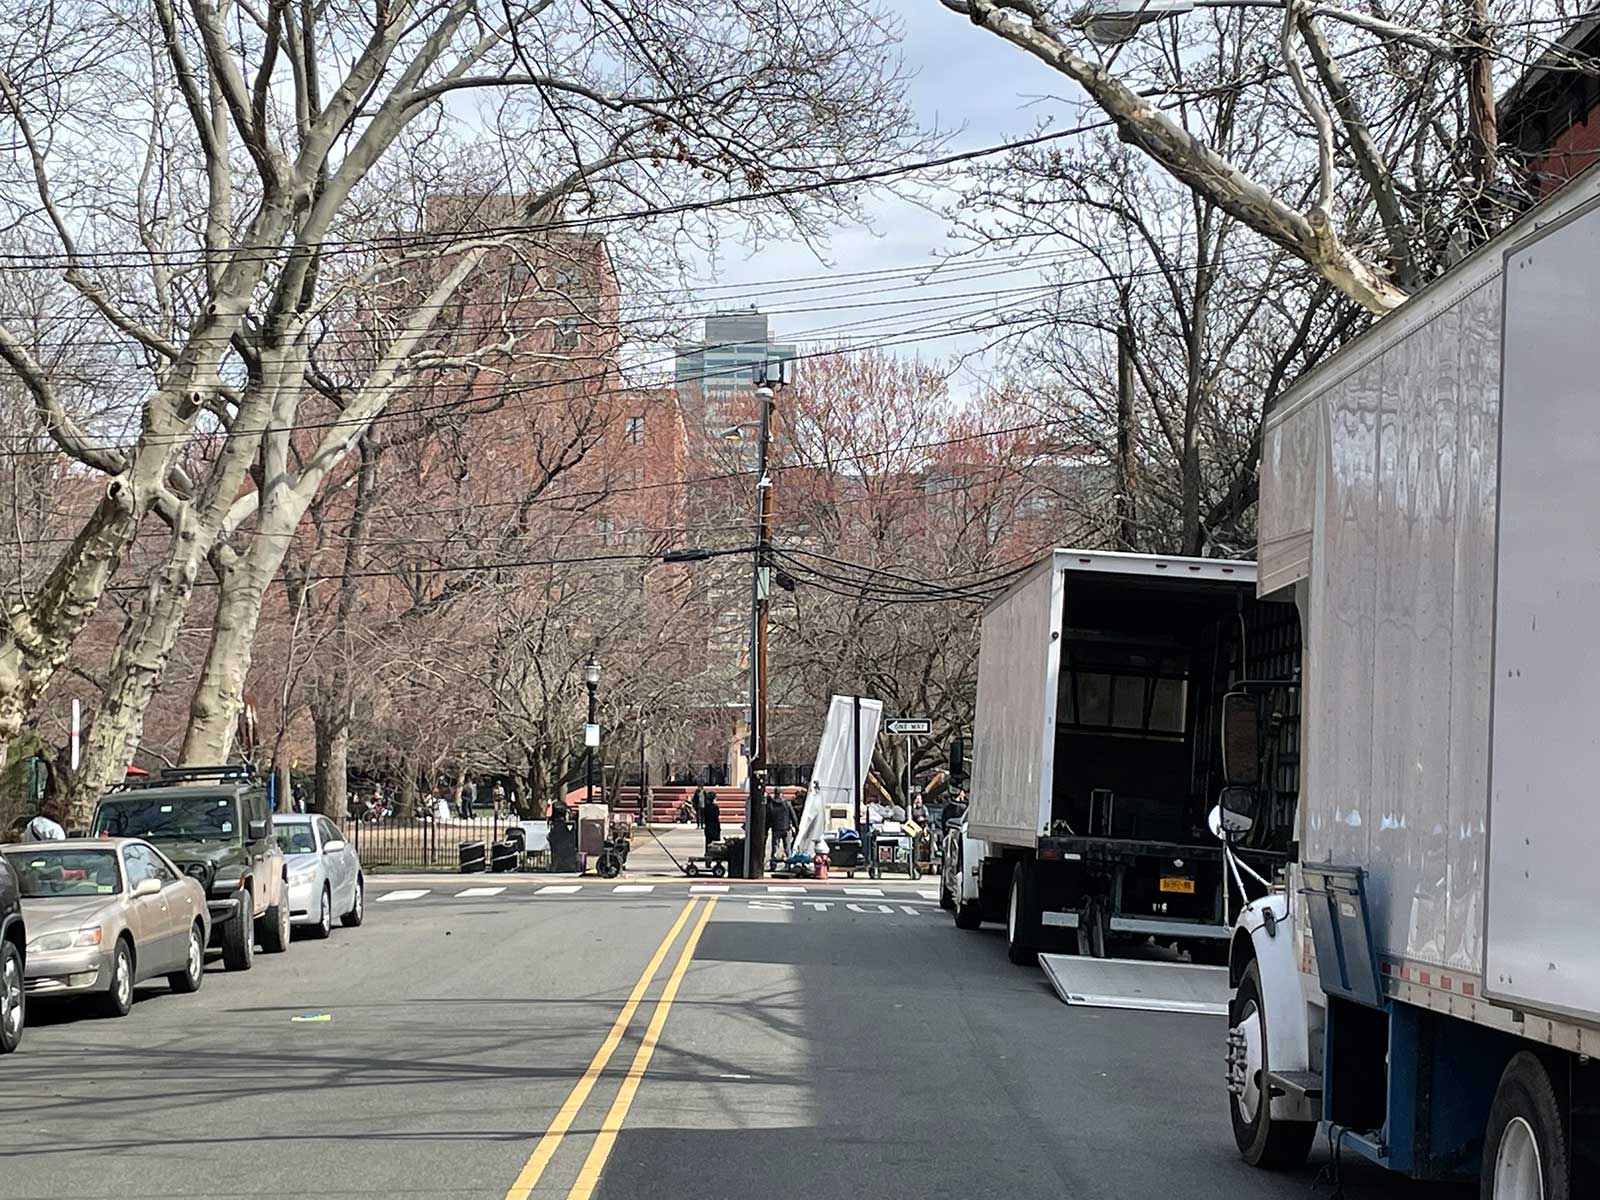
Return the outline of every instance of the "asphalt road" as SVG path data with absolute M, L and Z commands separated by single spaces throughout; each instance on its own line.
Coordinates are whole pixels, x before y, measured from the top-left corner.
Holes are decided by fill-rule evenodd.
M 692 895 L 686 883 L 618 894 L 607 884 L 562 894 L 521 882 L 493 894 L 456 895 L 471 883 L 373 883 L 366 926 L 258 959 L 252 973 L 231 976 L 214 963 L 198 996 L 178 997 L 153 984 L 122 1021 L 36 1005 L 22 1051 L 0 1062 L 0 1197 L 515 1197 L 617 1200 L 955 1197 L 1282 1200 L 1332 1192 L 1316 1185 L 1326 1152 L 1295 1176 L 1271 1176 L 1240 1165 L 1232 1150 L 1221 1079 L 1222 1037 L 1217 1018 L 1066 1008 L 1035 970 L 1009 965 L 997 931 L 963 934 L 912 885 L 881 884 L 882 898 L 830 888 L 789 895 L 746 884 Z M 1348 1200 L 1462 1196 L 1408 1185 L 1348 1161 L 1343 1176 Z

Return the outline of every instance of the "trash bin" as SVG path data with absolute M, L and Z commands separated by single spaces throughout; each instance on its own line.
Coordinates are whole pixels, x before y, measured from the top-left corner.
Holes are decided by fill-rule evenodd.
M 461 873 L 482 873 L 485 869 L 485 843 L 481 840 L 458 842 L 458 865 Z
M 517 871 L 520 865 L 522 842 L 519 837 L 515 842 L 509 840 L 493 842 L 490 849 L 490 868 L 493 873 Z
M 564 819 L 556 818 L 549 827 L 550 870 L 560 873 L 576 873 L 579 869 L 576 816 L 569 812 Z
M 744 878 L 745 838 L 726 839 L 728 876 L 734 878 Z

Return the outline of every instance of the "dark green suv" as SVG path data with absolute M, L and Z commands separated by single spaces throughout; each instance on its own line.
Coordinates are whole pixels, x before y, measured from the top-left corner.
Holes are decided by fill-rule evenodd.
M 247 970 L 252 966 L 256 941 L 268 954 L 286 951 L 291 937 L 286 865 L 275 837 L 265 783 L 261 778 L 240 767 L 197 767 L 165 769 L 145 783 L 107 794 L 97 803 L 92 826 L 93 836 L 138 836 L 158 844 L 180 869 L 198 881 L 206 891 L 212 922 L 211 944 L 220 946 L 228 970 Z

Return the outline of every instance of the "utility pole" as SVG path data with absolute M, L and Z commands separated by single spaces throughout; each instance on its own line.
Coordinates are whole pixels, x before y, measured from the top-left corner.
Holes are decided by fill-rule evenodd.
M 1126 325 L 1119 325 L 1117 332 L 1118 370 L 1117 493 L 1115 509 L 1118 519 L 1120 548 L 1124 550 L 1136 549 L 1135 473 L 1133 402 L 1134 398 L 1131 329 Z
M 748 784 L 745 826 L 745 879 L 761 878 L 764 870 L 766 833 L 765 800 L 768 632 L 770 577 L 769 553 L 773 512 L 772 482 L 769 477 L 769 453 L 774 394 L 772 387 L 762 384 L 755 393 L 760 410 L 756 494 L 757 519 L 752 575 L 752 594 Z

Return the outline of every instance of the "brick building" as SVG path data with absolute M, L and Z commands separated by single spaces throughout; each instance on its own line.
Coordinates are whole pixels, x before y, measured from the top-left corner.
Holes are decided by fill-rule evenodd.
M 1524 176 L 1528 204 L 1542 200 L 1600 159 L 1600 73 L 1600 7 L 1595 8 L 1570 26 L 1542 56 L 1507 90 L 1498 105 L 1501 146 L 1516 156 Z

